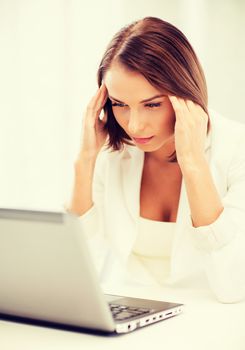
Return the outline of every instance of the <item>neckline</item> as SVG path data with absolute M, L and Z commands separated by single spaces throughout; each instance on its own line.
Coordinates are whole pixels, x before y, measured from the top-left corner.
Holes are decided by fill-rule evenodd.
M 168 225 L 172 224 L 176 224 L 176 222 L 172 222 L 160 221 L 150 219 L 142 217 L 143 216 L 139 216 L 139 220 L 142 221 L 149 222 L 147 223 L 152 223 L 158 225 L 163 224 L 161 225 L 165 224 L 169 224 Z

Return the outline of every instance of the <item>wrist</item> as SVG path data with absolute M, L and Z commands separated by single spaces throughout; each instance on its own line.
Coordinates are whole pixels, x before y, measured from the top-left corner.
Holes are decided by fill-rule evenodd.
M 195 157 L 187 157 L 179 159 L 178 160 L 179 165 L 183 174 L 198 174 L 207 168 L 208 164 L 204 154 L 203 156 Z
M 80 179 L 82 175 L 82 177 L 86 177 L 88 178 L 92 177 L 94 170 L 96 161 L 96 157 L 91 157 L 83 155 L 79 155 L 79 156 L 74 163 L 74 167 L 75 177 L 76 178 Z
M 82 164 L 95 164 L 98 153 L 98 152 L 83 151 L 83 150 L 79 152 L 78 156 L 75 161 L 75 166 L 80 166 Z

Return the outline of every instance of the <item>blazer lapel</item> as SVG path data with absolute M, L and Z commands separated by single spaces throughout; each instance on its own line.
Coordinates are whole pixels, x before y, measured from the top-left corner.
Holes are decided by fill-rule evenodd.
M 125 147 L 121 154 L 121 158 L 119 160 L 119 169 L 120 183 L 117 182 L 117 186 L 121 186 L 122 190 L 120 199 L 119 200 L 119 211 L 112 217 L 108 217 L 108 225 L 107 230 L 111 233 L 110 240 L 121 261 L 125 264 L 132 249 L 132 247 L 136 238 L 138 230 L 139 202 L 140 185 L 141 181 L 141 175 L 143 167 L 144 153 L 138 149 L 128 146 Z M 112 211 L 114 208 L 112 203 L 112 205 Z
M 134 150 L 132 147 L 126 151 L 123 157 L 121 164 L 121 169 L 123 190 L 124 200 L 129 213 L 132 219 L 136 222 L 140 211 L 140 192 L 141 180 L 144 162 L 144 152 L 140 151 L 135 146 Z

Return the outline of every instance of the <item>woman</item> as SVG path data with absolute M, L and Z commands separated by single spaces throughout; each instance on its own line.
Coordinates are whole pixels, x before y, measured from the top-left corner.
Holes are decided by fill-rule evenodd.
M 245 207 L 245 158 L 244 153 L 245 137 L 245 125 L 226 119 L 208 109 L 205 78 L 199 62 L 190 44 L 182 32 L 170 24 L 158 18 L 146 17 L 123 28 L 113 37 L 102 59 L 98 72 L 99 89 L 88 105 L 83 120 L 83 132 L 80 151 L 75 164 L 75 174 L 74 189 L 69 210 L 79 216 L 85 232 L 100 250 L 100 263 L 97 259 L 98 268 L 107 280 L 130 278 L 142 283 L 174 284 L 181 280 L 195 279 L 204 274 L 212 291 L 221 302 L 237 302 L 245 297 L 245 225 L 244 221 Z M 104 114 L 100 116 L 103 108 Z

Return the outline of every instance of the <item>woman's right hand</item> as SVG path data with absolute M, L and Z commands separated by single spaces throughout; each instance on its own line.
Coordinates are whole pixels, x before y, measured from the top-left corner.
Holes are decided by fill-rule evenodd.
M 102 84 L 96 93 L 92 98 L 88 104 L 83 116 L 81 140 L 80 155 L 86 155 L 86 157 L 96 158 L 100 150 L 106 141 L 107 133 L 104 129 L 105 124 L 107 116 L 104 114 L 102 118 L 100 116 L 102 110 L 105 104 L 108 97 L 108 93 L 106 87 L 103 82 Z
M 74 179 L 74 185 L 70 204 L 65 208 L 69 212 L 81 216 L 93 206 L 92 188 L 94 169 L 97 156 L 100 150 L 106 141 L 107 133 L 104 129 L 107 115 L 103 115 L 102 119 L 100 115 L 108 97 L 107 90 L 103 83 L 96 93 L 90 101 L 83 116 L 82 127 L 81 144 L 79 154 L 74 165 L 75 174 Z

